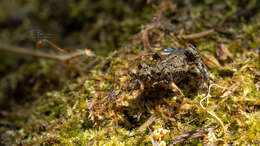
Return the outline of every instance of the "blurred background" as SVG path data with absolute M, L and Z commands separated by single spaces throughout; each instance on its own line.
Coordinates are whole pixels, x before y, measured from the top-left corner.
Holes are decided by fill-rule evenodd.
M 48 44 L 43 44 L 41 48 L 36 48 L 36 43 L 41 39 L 47 39 L 64 49 L 71 52 L 80 49 L 87 48 L 93 51 L 99 56 L 106 56 L 110 52 L 120 47 L 123 43 L 127 43 L 130 36 L 140 31 L 141 24 L 147 23 L 152 17 L 155 10 L 154 5 L 145 0 L 80 0 L 4 0 L 0 2 L 0 44 L 4 44 L 21 47 L 33 51 L 38 51 L 55 54 L 62 54 Z M 54 61 L 1 51 L 0 56 L 0 100 L 1 108 L 6 108 L 10 107 L 9 103 L 13 101 L 16 102 L 24 103 L 24 97 L 32 95 L 35 99 L 35 94 L 43 93 L 49 89 L 57 89 L 63 84 L 65 79 L 76 78 L 74 72 L 63 65 Z M 64 73 L 59 71 L 64 69 Z
M 84 0 L 80 1 L 76 0 L 29 0 L 9 0 L 0 2 L 0 24 L 1 28 L 0 33 L 0 41 L 21 46 L 34 47 L 36 38 L 35 35 L 39 35 L 43 38 L 48 38 L 63 48 L 84 47 L 90 48 L 101 54 L 106 54 L 107 51 L 111 51 L 120 46 L 123 41 L 127 40 L 128 36 L 138 32 L 140 24 L 147 22 L 151 17 L 154 10 L 151 4 L 149 5 L 146 0 L 133 0 L 129 1 L 119 0 L 97 0 L 99 1 Z

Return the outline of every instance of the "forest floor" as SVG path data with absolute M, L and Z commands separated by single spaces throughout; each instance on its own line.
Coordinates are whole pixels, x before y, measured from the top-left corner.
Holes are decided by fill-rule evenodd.
M 131 7 L 127 2 L 119 1 L 113 5 L 103 0 L 89 4 L 88 0 L 77 3 L 65 2 L 63 7 L 55 12 L 44 11 L 39 15 L 32 15 L 41 10 L 42 1 L 40 0 L 33 3 L 13 4 L 18 8 L 25 4 L 28 10 L 23 10 L 25 19 L 21 20 L 0 15 L 1 25 L 7 29 L 1 30 L 0 42 L 1 59 L 0 78 L 0 145 L 7 145 L 105 145 L 197 145 L 222 145 L 226 144 L 237 145 L 260 145 L 260 131 L 260 8 L 259 1 L 253 0 L 249 2 L 239 1 L 224 1 L 214 2 L 209 0 L 201 2 L 193 1 L 179 1 L 175 3 L 165 0 L 160 3 L 135 1 Z M 191 78 L 185 79 L 177 85 L 185 96 L 178 113 L 172 114 L 177 104 L 178 94 L 168 94 L 168 89 L 157 89 L 151 92 L 141 89 L 133 83 L 136 79 L 132 72 L 142 61 L 142 57 L 162 49 L 174 47 L 184 49 L 191 45 L 195 46 L 200 53 L 202 59 L 208 69 L 211 84 L 210 92 L 205 86 L 204 81 Z M 67 53 L 58 52 L 52 47 L 45 43 L 38 49 L 29 49 L 32 44 L 36 44 L 35 39 L 26 35 L 25 31 L 36 22 L 41 23 L 45 30 L 52 26 L 54 34 L 62 34 L 49 39 L 65 48 L 89 48 L 94 55 L 85 54 L 69 61 L 53 60 L 39 57 L 23 56 L 19 52 L 11 53 L 4 48 L 22 49 L 19 46 L 34 52 L 40 51 L 57 57 L 64 56 L 68 57 L 76 53 L 78 49 L 65 49 Z M 80 5 L 92 5 L 91 13 L 85 14 L 85 8 Z M 66 9 L 70 10 L 65 21 L 60 15 L 67 13 Z M 116 6 L 122 8 L 114 13 L 109 12 Z M 10 21 L 20 22 L 13 25 Z M 25 18 L 31 16 L 34 21 Z M 52 2 L 50 9 L 56 4 Z M 86 20 L 92 21 L 86 24 Z M 46 20 L 50 20 L 45 25 Z M 140 90 L 142 94 L 137 94 Z

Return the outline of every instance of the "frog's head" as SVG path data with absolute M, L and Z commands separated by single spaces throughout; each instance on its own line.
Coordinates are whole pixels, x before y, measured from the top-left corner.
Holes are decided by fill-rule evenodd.
M 195 65 L 197 69 L 197 74 L 199 74 L 205 81 L 206 79 L 208 86 L 210 83 L 210 78 L 207 68 L 202 60 L 202 59 L 198 51 L 195 47 L 189 47 L 184 50 L 184 54 L 185 54 L 187 58 L 187 62 L 188 60 L 189 64 L 191 64 Z
M 189 47 L 185 49 L 184 52 L 184 53 L 187 57 L 188 62 L 200 62 L 201 61 L 201 57 L 198 51 L 195 47 Z

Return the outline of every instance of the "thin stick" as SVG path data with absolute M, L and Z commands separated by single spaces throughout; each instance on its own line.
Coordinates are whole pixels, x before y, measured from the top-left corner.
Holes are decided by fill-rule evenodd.
M 49 44 L 56 49 L 68 55 L 64 60 L 69 66 L 70 67 L 72 67 L 78 70 L 81 75 L 84 76 L 84 71 L 80 68 L 77 66 L 75 66 L 73 67 L 71 62 L 69 62 L 73 59 L 75 60 L 78 65 L 82 65 L 83 66 L 82 62 L 77 59 L 79 57 L 85 55 L 89 57 L 91 57 L 95 56 L 95 54 L 89 50 L 87 49 L 86 49 L 83 51 L 78 52 L 71 54 L 67 51 L 61 48 L 52 42 L 47 39 L 43 39 L 41 40 L 36 43 L 36 47 L 39 48 L 43 43 L 47 43 Z
M 58 50 L 66 54 L 69 54 L 69 52 L 59 47 L 50 41 L 46 39 L 43 39 L 41 40 L 36 43 L 36 47 L 38 48 L 45 42 L 49 44 Z
M 142 39 L 144 50 L 148 52 L 151 51 L 151 46 L 149 40 L 149 31 L 148 33 L 149 29 L 145 29 L 143 30 L 142 31 Z
M 28 49 L 20 47 L 10 45 L 6 44 L 0 44 L 0 50 L 14 53 L 19 54 L 30 56 L 36 57 L 40 57 L 42 58 L 54 60 L 59 61 L 64 61 L 64 57 L 56 55 L 54 55 L 38 51 L 32 51 Z
M 179 36 L 182 38 L 186 40 L 189 40 L 201 38 L 208 35 L 212 34 L 216 32 L 215 29 L 211 29 L 198 33 L 186 35 Z
M 62 62 L 66 62 L 76 58 L 80 56 L 87 55 L 87 56 L 92 56 L 92 54 L 90 55 L 89 50 L 86 49 L 86 50 L 70 54 L 64 55 L 55 55 L 42 52 L 38 51 L 32 51 L 28 49 L 11 45 L 5 44 L 0 44 L 0 50 L 14 53 L 19 54 L 21 54 L 29 56 L 38 57 L 48 59 L 54 60 Z
M 206 104 L 208 105 L 208 99 L 210 95 L 210 91 L 212 87 L 212 86 L 216 86 L 223 89 L 224 92 L 225 88 L 220 86 L 216 84 L 211 84 L 209 87 L 207 96 L 200 100 L 200 105 L 206 112 L 212 116 L 219 122 L 223 129 L 225 135 L 226 133 L 226 128 L 224 124 L 220 118 L 215 114 L 212 112 L 211 112 L 208 110 L 206 108 L 203 104 L 202 102 L 206 100 Z
M 95 57 L 94 56 L 96 55 L 94 53 L 87 49 L 83 50 L 78 52 L 72 53 L 66 55 L 64 55 L 68 57 L 64 58 L 64 61 L 69 61 L 77 58 L 81 56 Z
M 150 126 L 152 123 L 158 119 L 157 117 L 152 115 L 153 116 L 149 117 L 149 119 L 143 124 L 138 128 L 138 132 L 144 132 L 142 131 L 146 130 L 146 128 Z
M 184 132 L 174 137 L 173 140 L 174 142 L 170 145 L 174 145 L 188 140 L 194 139 L 199 137 L 203 137 L 205 133 L 206 132 L 202 129 L 198 129 L 194 131 L 192 131 Z

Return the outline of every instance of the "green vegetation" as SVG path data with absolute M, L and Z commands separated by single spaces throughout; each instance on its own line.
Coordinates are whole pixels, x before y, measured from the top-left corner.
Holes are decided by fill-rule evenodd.
M 187 1 L 171 3 L 167 0 L 163 1 L 166 5 L 136 0 L 132 3 L 119 0 L 115 2 L 104 0 L 93 2 L 86 0 L 81 2 L 70 0 L 62 1 L 63 5 L 59 6 L 60 1 L 39 1 L 24 0 L 13 4 L 13 6 L 0 8 L 0 21 L 3 26 L 9 26 L 12 18 L 6 11 L 26 5 L 24 12 L 26 15 L 19 25 L 0 30 L 0 42 L 29 46 L 35 42 L 23 32 L 32 26 L 36 22 L 45 30 L 52 29 L 47 33 L 62 34 L 56 37 L 56 42 L 67 49 L 71 46 L 87 46 L 99 55 L 95 58 L 80 57 L 76 60 L 81 63 L 73 62 L 72 67 L 59 62 L 42 59 L 25 58 L 5 52 L 0 54 L 1 59 L 0 76 L 0 144 L 46 145 L 151 145 L 157 142 L 161 145 L 174 143 L 174 138 L 184 132 L 202 129 L 203 133 L 200 137 L 182 142 L 182 144 L 193 145 L 214 144 L 259 145 L 260 133 L 260 37 L 260 11 L 251 8 L 259 7 L 260 0 L 243 1 L 223 1 L 217 2 L 209 0 L 201 1 Z M 170 24 L 171 32 L 165 25 L 148 29 L 148 39 L 152 49 L 159 49 L 165 47 L 185 47 L 189 43 L 195 45 L 199 50 L 210 72 L 211 82 L 224 88 L 212 86 L 208 99 L 208 104 L 201 103 L 206 107 L 206 111 L 201 107 L 200 102 L 207 94 L 207 90 L 196 85 L 196 81 L 184 81 L 178 85 L 185 95 L 180 112 L 173 116 L 170 111 L 176 104 L 177 95 L 164 95 L 160 98 L 136 97 L 130 90 L 129 83 L 132 78 L 129 70 L 139 59 L 135 59 L 144 54 L 143 30 L 158 22 Z M 195 39 L 184 39 L 183 35 L 203 32 L 213 27 L 215 32 Z M 119 95 L 115 102 L 105 110 L 101 109 L 108 94 Z M 141 131 L 138 129 L 152 116 L 156 116 L 156 120 Z M 151 21 L 152 17 L 161 14 L 161 21 Z M 79 67 L 85 74 L 81 75 L 75 67 Z M 0 6 L 9 5 L 7 1 L 2 1 Z M 219 118 L 221 122 L 208 113 L 209 111 Z M 24 62 L 16 65 L 17 60 Z

